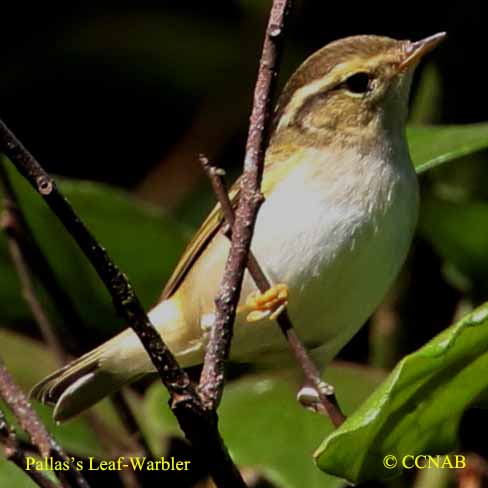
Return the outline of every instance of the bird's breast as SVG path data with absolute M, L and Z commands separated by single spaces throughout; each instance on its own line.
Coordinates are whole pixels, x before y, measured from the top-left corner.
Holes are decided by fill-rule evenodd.
M 403 154 L 404 160 L 393 161 L 374 156 L 343 154 L 311 154 L 277 186 L 262 207 L 258 216 L 252 247 L 260 262 L 274 282 L 285 282 L 290 288 L 289 313 L 303 341 L 312 346 L 327 344 L 325 355 L 332 356 L 361 326 L 381 300 L 397 274 L 407 254 L 417 217 L 417 181 L 407 153 Z M 236 331 L 237 350 L 244 354 L 257 346 L 251 336 L 255 326 L 245 326 Z M 266 332 L 260 336 L 263 350 L 270 350 L 284 342 L 278 331 Z M 247 277 L 244 294 L 252 287 L 251 279 Z

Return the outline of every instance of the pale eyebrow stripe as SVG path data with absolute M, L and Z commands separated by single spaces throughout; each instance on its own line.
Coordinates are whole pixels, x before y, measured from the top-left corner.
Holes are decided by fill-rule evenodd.
M 340 65 L 338 65 L 330 72 L 326 76 L 304 86 L 297 90 L 286 107 L 277 127 L 279 129 L 290 125 L 301 108 L 308 98 L 313 96 L 322 91 L 327 87 L 331 85 L 332 80 L 336 81 L 334 74 L 335 71 L 339 71 Z
M 291 125 L 295 119 L 301 108 L 307 101 L 311 97 L 315 96 L 329 86 L 332 86 L 343 81 L 344 74 L 348 72 L 350 73 L 360 69 L 366 70 L 371 66 L 376 64 L 378 55 L 366 62 L 358 60 L 351 60 L 346 63 L 340 63 L 324 76 L 318 79 L 313 82 L 303 86 L 295 92 L 291 99 L 286 106 L 277 126 L 278 130 L 284 127 Z

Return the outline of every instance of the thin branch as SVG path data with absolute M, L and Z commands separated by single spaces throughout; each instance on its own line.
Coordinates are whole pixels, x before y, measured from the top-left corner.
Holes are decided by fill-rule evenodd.
M 322 412 L 326 413 L 336 427 L 342 424 L 345 419 L 336 399 L 333 388 L 321 380 L 320 373 L 297 335 L 286 309 L 283 309 L 276 319 L 281 330 L 286 338 L 292 353 L 303 371 L 307 383 L 314 387 L 319 397 Z M 212 187 L 221 206 L 227 226 L 231 230 L 235 221 L 234 212 L 223 177 L 224 171 L 210 164 L 207 158 L 201 156 L 200 161 L 211 183 Z M 271 283 L 250 249 L 248 257 L 247 268 L 256 285 L 262 293 L 271 287 Z
M 131 407 L 125 395 L 123 389 L 113 394 L 112 403 L 121 421 L 125 426 L 133 442 L 137 444 L 138 448 L 143 456 L 149 456 L 154 457 L 144 435 L 141 431 L 139 423 L 133 412 Z
M 150 322 L 145 313 L 140 302 L 127 278 L 112 261 L 105 250 L 96 240 L 75 212 L 66 198 L 62 195 L 54 181 L 7 127 L 4 123 L 0 120 L 0 143 L 5 153 L 19 171 L 40 194 L 74 239 L 91 263 L 110 292 L 117 312 L 125 319 L 138 335 L 165 384 L 171 391 L 191 396 L 196 396 L 187 390 L 190 383 L 188 376 L 178 365 L 174 357 L 166 346 L 162 342 L 157 332 Z
M 42 334 L 49 346 L 54 352 L 61 362 L 65 359 L 64 351 L 54 333 L 53 328 L 42 306 L 37 297 L 29 267 L 25 260 L 23 251 L 26 241 L 20 239 L 19 235 L 24 231 L 23 225 L 27 225 L 16 204 L 15 194 L 2 162 L 0 162 L 0 178 L 4 191 L 4 212 L 1 218 L 0 225 L 6 233 L 8 237 L 9 250 L 21 282 L 24 296 L 40 329 Z M 51 438 L 24 395 L 14 382 L 4 366 L 0 362 L 0 395 L 12 410 L 22 428 L 26 431 L 42 456 L 52 456 L 62 461 L 69 460 L 55 441 Z M 67 473 L 57 473 L 61 479 L 71 480 L 75 485 L 81 488 L 89 486 L 81 475 L 69 464 L 70 468 Z M 31 475 L 33 470 L 29 470 L 27 474 Z
M 96 240 L 62 194 L 53 180 L 8 128 L 0 119 L 0 147 L 19 171 L 40 194 L 54 213 L 60 220 L 89 260 L 111 294 L 115 309 L 125 320 L 138 336 L 171 396 L 170 405 L 185 435 L 208 464 L 210 473 L 218 487 L 232 486 L 246 487 L 237 468 L 234 464 L 217 429 L 217 418 L 215 412 L 208 412 L 204 407 L 186 372 L 180 368 L 174 357 L 150 322 L 140 302 L 127 278 L 109 257 L 106 251 Z
M 255 90 L 244 162 L 244 169 L 241 181 L 239 202 L 232 231 L 232 242 L 218 295 L 215 300 L 216 308 L 216 315 L 205 357 L 204 365 L 200 381 L 200 392 L 204 403 L 208 409 L 215 409 L 220 402 L 224 381 L 224 366 L 229 354 L 237 305 L 241 290 L 257 213 L 263 201 L 263 197 L 260 191 L 271 106 L 271 100 L 276 77 L 278 60 L 282 45 L 285 15 L 291 5 L 291 0 L 274 0 L 267 27 Z
M 0 160 L 0 183 L 3 190 L 5 215 L 2 221 L 9 241 L 14 241 L 25 262 L 26 266 L 35 274 L 51 297 L 63 318 L 75 331 L 82 327 L 82 320 L 73 302 L 53 271 L 49 262 L 35 238 L 18 202 L 17 195 L 12 185 L 8 174 L 6 170 L 4 161 Z M 67 362 L 66 348 L 62 347 L 57 338 L 51 331 L 46 332 L 41 329 L 44 338 L 62 362 Z M 62 346 L 66 346 L 69 344 L 62 344 Z M 72 348 L 73 344 L 68 345 Z
M 16 384 L 0 359 L 0 397 L 10 409 L 19 423 L 20 427 L 27 433 L 32 443 L 43 458 L 53 457 L 69 464 L 70 468 L 67 472 L 55 472 L 60 478 L 64 478 L 75 486 L 82 488 L 89 488 L 89 486 L 81 474 L 71 464 L 68 458 L 54 439 L 49 434 L 22 391 Z
M 3 190 L 4 211 L 0 218 L 0 226 L 6 233 L 11 257 L 22 285 L 23 294 L 39 327 L 44 340 L 57 358 L 61 365 L 67 362 L 68 358 L 66 351 L 66 340 L 58 339 L 43 307 L 37 297 L 30 270 L 38 271 L 35 273 L 63 317 L 64 323 L 69 324 L 79 338 L 86 329 L 69 295 L 61 286 L 47 259 L 39 246 L 19 204 L 17 196 L 5 167 L 4 161 L 0 160 L 0 185 Z M 88 413 L 87 419 L 102 441 L 105 434 L 109 439 L 114 436 L 109 430 L 105 429 L 95 414 Z M 134 419 L 126 424 L 128 432 L 132 435 L 134 430 Z M 142 445 L 135 445 L 136 449 L 145 450 L 146 455 L 150 455 L 147 444 Z M 113 401 L 114 407 L 119 411 L 117 401 Z M 123 446 L 128 444 L 119 440 L 118 445 Z M 131 444 L 137 444 L 134 435 Z M 121 420 L 127 420 L 128 412 Z M 118 401 L 123 401 L 122 396 Z M 67 338 L 66 334 L 61 338 Z
M 0 227 L 9 235 L 8 246 L 11 258 L 20 280 L 22 289 L 22 294 L 28 305 L 45 341 L 53 352 L 61 365 L 65 362 L 66 356 L 54 332 L 53 327 L 46 313 L 37 296 L 33 282 L 32 276 L 16 239 L 11 237 L 11 227 L 15 224 L 7 210 L 1 217 L 0 222 Z
M 144 452 L 142 447 L 137 443 L 135 439 L 131 437 L 127 437 L 126 432 L 120 433 L 112 431 L 96 413 L 97 412 L 88 411 L 83 414 L 90 426 L 96 434 L 102 447 L 104 448 L 111 458 L 116 459 L 122 456 L 126 456 L 129 452 L 131 456 L 135 455 L 155 459 L 149 452 Z M 142 471 L 136 471 L 123 469 L 116 472 L 123 488 L 141 488 L 143 475 Z
M 66 357 L 64 351 L 44 310 L 40 302 L 37 297 L 32 276 L 23 251 L 25 247 L 25 238 L 20 236 L 24 233 L 26 222 L 22 215 L 16 202 L 16 196 L 7 174 L 3 161 L 0 161 L 0 183 L 3 188 L 4 194 L 3 201 L 4 205 L 4 209 L 0 219 L 0 227 L 5 233 L 7 237 L 9 251 L 11 258 L 20 280 L 24 298 L 28 305 L 45 341 L 61 363 L 65 363 Z
M 210 473 L 218 486 L 246 487 L 230 457 L 217 430 L 217 417 L 215 410 L 221 395 L 223 384 L 223 367 L 229 351 L 236 306 L 240 291 L 257 212 L 263 199 L 259 189 L 261 180 L 266 136 L 265 128 L 269 118 L 271 90 L 276 73 L 275 69 L 282 37 L 284 16 L 292 0 L 274 0 L 267 29 L 256 86 L 241 187 L 241 195 L 233 231 L 232 244 L 219 294 L 216 300 L 217 315 L 205 361 L 201 381 L 202 403 L 188 376 L 180 367 L 171 353 L 152 326 L 128 280 L 109 258 L 106 252 L 96 241 L 58 189 L 55 183 L 5 125 L 0 120 L 0 143 L 7 155 L 19 171 L 41 195 L 75 240 L 90 261 L 110 292 L 116 309 L 138 336 L 171 395 L 171 406 L 186 436 L 209 463 Z
M 4 446 L 4 453 L 6 458 L 15 464 L 41 488 L 56 488 L 56 485 L 40 471 L 36 469 L 27 469 L 27 465 L 26 454 L 24 450 L 20 445 L 14 432 L 8 425 L 2 411 L 0 409 L 0 441 Z
M 0 360 L 0 396 L 10 408 L 17 419 L 21 428 L 28 434 L 32 442 L 40 452 L 41 456 L 48 457 L 51 450 L 52 440 L 35 412 L 32 408 L 24 394 L 16 384 L 6 369 L 4 364 Z

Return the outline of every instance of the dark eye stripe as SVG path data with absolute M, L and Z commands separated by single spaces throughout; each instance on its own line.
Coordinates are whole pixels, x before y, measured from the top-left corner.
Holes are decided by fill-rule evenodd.
M 296 112 L 294 116 L 292 125 L 300 125 L 302 120 L 313 108 L 315 104 L 319 99 L 324 101 L 333 96 L 335 90 L 334 89 L 326 91 L 320 91 L 312 94 L 307 97 L 302 103 Z
M 313 108 L 318 99 L 324 101 L 334 96 L 339 92 L 344 89 L 352 93 L 359 94 L 369 92 L 372 88 L 371 81 L 373 80 L 373 76 L 366 72 L 359 72 L 352 75 L 345 80 L 335 86 L 330 87 L 326 90 L 320 90 L 307 96 L 296 111 L 290 125 L 300 126 L 303 119 Z

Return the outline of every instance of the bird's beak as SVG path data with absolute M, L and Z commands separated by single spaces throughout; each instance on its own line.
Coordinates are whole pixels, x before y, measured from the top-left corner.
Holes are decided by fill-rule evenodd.
M 419 41 L 413 42 L 409 42 L 404 52 L 404 58 L 399 65 L 399 71 L 404 71 L 415 65 L 424 55 L 431 51 L 446 38 L 446 32 L 440 32 Z

